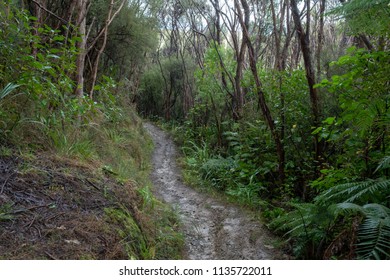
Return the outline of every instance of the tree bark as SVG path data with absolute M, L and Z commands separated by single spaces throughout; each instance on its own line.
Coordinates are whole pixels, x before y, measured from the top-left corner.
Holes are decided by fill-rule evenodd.
M 244 101 L 243 90 L 241 86 L 241 82 L 243 78 L 243 70 L 245 59 L 247 41 L 247 37 L 243 34 L 242 37 L 240 47 L 236 46 L 238 48 L 236 49 L 237 59 L 236 57 L 237 62 L 235 78 L 235 90 L 233 104 L 233 118 L 238 121 L 242 116 L 242 112 Z M 247 31 L 249 28 L 249 6 L 244 9 L 245 16 L 244 17 L 244 24 Z
M 307 81 L 308 81 L 310 95 L 313 123 L 316 128 L 319 124 L 320 113 L 319 106 L 319 100 L 317 91 L 314 87 L 316 82 L 314 68 L 312 62 L 312 57 L 310 45 L 310 41 L 309 34 L 307 34 L 303 28 L 302 21 L 301 23 L 300 13 L 298 9 L 296 0 L 291 0 L 290 2 L 292 14 L 295 24 L 297 32 L 304 61 Z
M 271 10 L 273 23 L 273 31 L 275 42 L 275 61 L 274 68 L 280 70 L 281 68 L 280 54 L 281 52 L 281 34 L 282 33 L 278 32 L 277 24 L 276 13 L 275 9 L 274 0 L 271 0 L 270 3 Z M 279 20 L 283 21 L 283 17 Z
M 75 94 L 77 98 L 82 99 L 84 95 L 84 71 L 85 67 L 86 49 L 87 38 L 86 33 L 86 23 L 87 5 L 88 0 L 75 0 L 76 4 L 77 20 L 76 25 L 78 28 L 80 39 L 76 45 L 79 51 L 76 62 L 76 82 L 77 88 L 76 86 Z
M 320 15 L 319 24 L 318 39 L 318 43 L 316 55 L 317 61 L 317 81 L 318 83 L 321 76 L 321 56 L 323 43 L 324 33 L 324 16 L 326 5 L 326 0 L 321 0 L 320 3 Z
M 309 88 L 312 116 L 312 126 L 316 128 L 320 126 L 320 113 L 318 93 L 316 88 L 314 86 L 316 83 L 315 73 L 312 61 L 312 57 L 310 45 L 310 35 L 309 37 L 310 30 L 308 29 L 304 30 L 301 20 L 300 13 L 298 9 L 296 0 L 290 0 L 290 4 L 293 18 L 295 23 L 296 28 L 304 61 L 305 68 L 306 72 L 306 76 Z M 315 154 L 314 159 L 314 173 L 318 175 L 320 163 L 322 159 L 322 150 L 323 142 L 319 138 L 317 133 L 314 137 L 314 150 Z M 307 194 L 306 186 L 304 186 L 303 194 L 303 198 L 305 198 Z M 306 17 L 310 20 L 310 15 Z M 306 13 L 310 13 L 309 9 Z

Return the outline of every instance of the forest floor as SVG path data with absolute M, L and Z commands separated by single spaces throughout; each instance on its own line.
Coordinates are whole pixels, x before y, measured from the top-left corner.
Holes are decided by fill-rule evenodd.
M 128 257 L 121 245 L 121 238 L 116 233 L 122 225 L 105 213 L 105 209 L 114 208 L 120 203 L 130 208 L 134 206 L 135 192 L 131 186 L 122 187 L 109 176 L 95 174 L 96 166 L 90 166 L 68 158 L 63 158 L 50 154 L 42 153 L 38 156 L 0 156 L 0 259 L 124 259 Z M 129 210 L 133 212 L 137 211 L 135 207 Z M 118 198 L 124 198 L 120 202 Z
M 149 189 L 150 181 L 152 144 L 140 121 L 129 113 L 129 120 L 116 128 L 103 127 L 99 130 L 92 130 L 93 134 L 77 138 L 76 142 L 69 141 L 70 145 L 64 145 L 56 149 L 30 149 L 23 145 L 19 148 L 11 144 L 6 145 L 0 144 L 0 259 L 78 259 L 181 259 L 183 239 L 177 228 L 179 223 L 176 219 L 176 214 L 168 207 L 154 198 Z M 69 153 L 80 144 L 84 153 L 91 156 L 84 158 L 78 153 Z M 89 146 L 81 145 L 83 141 L 88 141 Z
M 153 167 L 152 180 L 154 184 L 154 192 L 156 196 L 174 207 L 178 213 L 181 220 L 185 241 L 184 259 L 204 260 L 211 259 L 287 259 L 284 254 L 273 246 L 275 241 L 263 224 L 248 211 L 205 193 L 187 186 L 182 182 L 181 171 L 176 162 L 178 154 L 174 143 L 168 134 L 150 123 L 146 123 L 144 127 L 150 133 L 155 144 L 155 149 L 153 155 Z

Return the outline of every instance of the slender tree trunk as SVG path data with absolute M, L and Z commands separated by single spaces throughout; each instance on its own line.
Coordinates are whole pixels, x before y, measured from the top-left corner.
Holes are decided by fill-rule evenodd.
M 235 88 L 233 100 L 233 117 L 235 120 L 239 120 L 242 116 L 242 112 L 244 101 L 243 90 L 241 84 L 243 77 L 243 69 L 245 60 L 246 48 L 246 38 L 243 34 L 240 47 L 236 50 L 237 56 L 237 62 L 235 78 Z M 245 22 L 246 28 L 248 28 L 249 23 Z
M 317 63 L 317 82 L 319 82 L 319 80 L 321 77 L 321 58 L 323 42 L 324 32 L 324 16 L 326 5 L 326 0 L 321 0 L 320 3 L 320 15 L 319 24 L 318 39 L 318 43 L 316 55 Z
M 266 101 L 264 93 L 262 89 L 262 84 L 259 78 L 257 67 L 257 61 L 255 57 L 255 52 L 250 37 L 247 27 L 246 22 L 249 22 L 250 13 L 249 6 L 246 0 L 241 0 L 241 4 L 244 10 L 245 20 L 244 19 L 238 0 L 234 0 L 235 5 L 237 10 L 237 14 L 245 37 L 248 50 L 251 71 L 255 81 L 257 94 L 258 94 L 259 102 L 263 115 L 269 128 L 276 147 L 278 157 L 279 169 L 279 175 L 281 184 L 283 184 L 285 180 L 285 153 L 284 148 L 277 130 L 272 116 Z
M 217 44 L 218 47 L 222 45 L 222 37 L 221 16 L 221 9 L 219 0 L 211 0 L 211 2 L 215 11 L 215 15 L 214 30 L 215 36 L 214 34 L 214 39 Z M 228 87 L 227 79 L 226 75 L 226 71 L 221 71 L 221 81 L 224 89 L 227 89 Z M 223 70 L 224 66 L 222 60 L 220 60 L 220 65 Z M 233 116 L 235 116 L 234 109 L 233 111 Z M 233 102 L 234 104 L 234 99 Z
M 297 32 L 304 61 L 306 73 L 306 76 L 309 88 L 310 95 L 313 124 L 314 127 L 318 127 L 320 124 L 320 117 L 319 100 L 317 90 L 314 86 L 316 82 L 315 73 L 312 61 L 312 57 L 310 45 L 310 40 L 308 32 L 311 32 L 307 28 L 306 33 L 302 24 L 296 0 L 291 0 L 290 2 L 292 14 L 295 24 Z M 319 142 L 318 136 L 316 136 L 315 143 L 316 161 L 318 161 L 322 153 L 321 148 Z
M 96 83 L 98 70 L 99 66 L 100 58 L 105 48 L 107 43 L 108 33 L 108 29 L 113 20 L 123 7 L 126 0 L 123 0 L 121 4 L 114 14 L 113 13 L 114 0 L 111 0 L 107 17 L 105 25 L 103 29 L 103 41 L 93 65 L 92 74 L 91 88 L 89 94 L 90 98 L 93 98 L 93 94 L 95 85 Z
M 34 5 L 34 11 L 33 11 L 35 18 L 36 16 L 36 21 L 34 22 L 34 26 L 33 33 L 37 38 L 40 36 L 39 29 L 43 24 L 43 20 L 44 10 L 48 10 L 44 7 L 46 7 L 46 1 L 44 0 L 36 0 L 38 1 L 33 1 Z M 35 58 L 36 57 L 38 53 L 38 49 L 34 43 L 31 43 L 32 47 L 32 54 Z
M 75 0 L 76 4 L 77 18 L 76 27 L 77 25 L 80 38 L 76 45 L 79 51 L 76 62 L 76 84 L 77 86 L 75 91 L 75 95 L 81 100 L 84 94 L 84 71 L 85 67 L 86 49 L 87 36 L 86 35 L 86 22 L 87 4 L 88 0 Z
M 270 3 L 272 16 L 273 24 L 273 31 L 275 42 L 275 61 L 274 68 L 280 70 L 281 66 L 280 56 L 281 48 L 281 37 L 280 39 L 281 34 L 282 33 L 278 32 L 277 24 L 276 13 L 275 9 L 274 0 L 271 0 Z M 279 20 L 283 21 L 283 17 Z
M 273 30 L 275 42 L 275 61 L 274 68 L 278 71 L 279 81 L 280 101 L 281 105 L 280 116 L 281 121 L 280 128 L 280 141 L 283 146 L 283 154 L 281 160 L 284 165 L 285 159 L 284 148 L 284 144 L 283 144 L 285 136 L 286 119 L 285 108 L 285 93 L 282 88 L 283 80 L 282 74 L 285 69 L 286 62 L 285 61 L 285 52 L 281 50 L 281 41 L 283 33 L 283 25 L 286 7 L 286 2 L 284 1 L 280 4 L 281 8 L 280 24 L 278 29 L 276 11 L 274 3 L 274 0 L 270 1 L 273 23 Z M 289 34 L 287 34 L 286 43 L 284 43 L 288 46 L 290 40 L 289 38 Z
M 190 79 L 189 77 L 185 59 L 184 54 L 185 56 L 184 50 L 180 50 L 180 56 L 182 61 L 183 69 L 184 83 L 183 102 L 183 110 L 184 118 L 186 117 L 192 105 L 192 91 Z

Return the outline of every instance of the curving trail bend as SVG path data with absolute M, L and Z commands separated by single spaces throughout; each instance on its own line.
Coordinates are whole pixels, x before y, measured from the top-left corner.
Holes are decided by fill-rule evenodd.
M 179 168 L 176 163 L 177 154 L 175 145 L 169 135 L 149 122 L 143 125 L 150 134 L 155 145 L 153 156 L 153 171 L 151 177 L 154 184 L 154 192 L 157 197 L 177 209 L 182 222 L 185 239 L 185 259 L 200 260 L 228 259 L 232 260 L 243 259 L 284 259 L 283 255 L 270 245 L 271 239 L 264 225 L 250 217 L 248 213 L 236 206 L 229 205 L 185 185 L 182 181 Z

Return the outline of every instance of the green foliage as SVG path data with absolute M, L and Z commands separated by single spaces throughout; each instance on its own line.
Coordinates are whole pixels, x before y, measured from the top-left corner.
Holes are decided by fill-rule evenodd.
M 234 72 L 235 66 L 235 62 L 232 51 L 219 46 L 215 46 L 208 49 L 205 54 L 203 67 L 195 72 L 195 76 L 197 88 L 197 99 L 208 107 L 219 111 L 223 109 L 228 96 L 222 84 L 221 77 L 223 72 L 228 71 L 231 76 Z M 220 58 L 224 63 L 224 67 L 221 66 Z M 231 84 L 228 90 L 232 91 Z
M 197 145 L 195 142 L 189 141 L 188 141 L 186 146 L 182 149 L 187 158 L 187 164 L 191 167 L 197 169 L 201 167 L 206 161 L 210 159 L 211 156 L 209 148 L 206 142 L 201 145 Z
M 167 205 L 162 203 L 155 198 L 152 193 L 150 187 L 146 186 L 138 189 L 138 192 L 141 196 L 143 200 L 143 211 L 152 217 L 154 225 L 158 230 L 153 230 L 153 238 L 149 238 L 149 241 L 155 249 L 155 254 L 154 258 L 159 260 L 168 259 L 182 259 L 182 250 L 184 243 L 184 237 L 179 230 L 180 224 L 178 212 Z
M 184 104 L 186 102 L 185 92 L 188 88 L 192 88 L 192 79 L 188 78 L 192 76 L 193 68 L 191 62 L 169 57 L 161 60 L 158 65 L 154 65 L 147 70 L 145 72 L 141 80 L 140 87 L 137 94 L 138 104 L 138 111 L 143 115 L 147 117 L 158 117 L 163 118 L 167 121 L 183 119 L 186 113 L 183 108 Z
M 293 240 L 295 252 L 301 258 L 313 258 L 345 257 L 350 258 L 355 257 L 363 259 L 390 259 L 390 253 L 390 215 L 390 210 L 387 206 L 390 195 L 390 180 L 381 178 L 359 182 L 353 182 L 334 186 L 325 191 L 315 198 L 314 203 L 299 204 L 290 204 L 295 209 L 280 216 L 271 223 L 272 226 L 282 231 Z M 346 256 L 337 255 L 345 251 L 350 253 Z
M 24 10 L 19 10 L 12 5 L 7 9 L 0 11 L 0 22 L 2 26 L 0 33 L 0 75 L 3 85 L 1 93 L 1 104 L 0 115 L 2 116 L 1 133 L 11 139 L 13 134 L 20 141 L 28 135 L 29 124 L 39 124 L 33 128 L 48 136 L 50 130 L 58 131 L 67 123 L 71 124 L 77 120 L 78 116 L 86 114 L 92 108 L 88 100 L 76 100 L 73 95 L 74 83 L 71 77 L 74 73 L 77 50 L 75 46 L 77 38 L 65 38 L 59 30 L 55 30 L 48 26 L 38 27 L 34 26 L 36 19 L 32 17 Z M 12 98 L 9 98 L 12 91 Z M 33 142 L 31 138 L 27 140 Z M 46 145 L 48 143 L 40 143 Z
M 106 208 L 105 213 L 107 217 L 119 225 L 118 233 L 121 238 L 125 248 L 128 256 L 130 260 L 141 259 L 154 259 L 154 249 L 147 241 L 138 224 L 134 219 L 127 209 L 123 208 Z
M 364 33 L 376 36 L 390 35 L 389 30 L 389 21 L 390 11 L 389 2 L 386 0 L 349 0 L 344 4 L 339 7 L 335 8 L 332 13 L 340 15 L 345 18 L 353 34 L 360 34 Z
M 364 219 L 359 228 L 356 247 L 356 251 L 358 258 L 365 259 L 390 259 L 390 209 L 383 205 L 379 204 L 366 204 L 362 206 L 351 203 L 342 203 L 337 205 L 337 208 L 344 212 L 346 212 L 350 215 L 357 213 L 363 216 Z
M 223 191 L 236 200 L 249 205 L 264 205 L 260 199 L 275 198 L 279 207 L 284 200 L 303 193 L 310 194 L 305 203 L 297 200 L 286 205 L 284 209 L 271 205 L 265 213 L 271 221 L 271 227 L 285 233 L 292 245 L 294 254 L 297 258 L 314 259 L 388 258 L 388 201 L 390 185 L 388 174 L 389 160 L 387 155 L 389 136 L 388 87 L 389 51 L 368 51 L 351 48 L 347 54 L 332 64 L 332 71 L 339 73 L 330 80 L 323 80 L 317 87 L 324 101 L 324 117 L 320 127 L 311 127 L 309 96 L 304 71 L 275 72 L 270 70 L 260 70 L 267 101 L 273 113 L 278 131 L 284 135 L 283 142 L 286 154 L 285 170 L 287 177 L 284 187 L 275 191 L 274 186 L 278 173 L 272 137 L 256 109 L 257 101 L 250 76 L 244 75 L 243 86 L 247 91 L 246 102 L 243 119 L 234 123 L 227 121 L 218 122 L 208 111 L 218 117 L 222 116 L 228 98 L 219 85 L 221 69 L 215 51 L 206 53 L 205 70 L 197 72 L 197 82 L 200 98 L 180 132 L 189 168 L 202 181 L 202 185 Z M 323 151 L 320 161 L 320 174 L 313 167 L 313 137 L 320 139 Z M 222 130 L 222 148 L 215 145 L 218 128 Z
M 145 116 L 158 116 L 162 117 L 164 82 L 163 77 L 160 70 L 157 66 L 155 66 L 145 72 L 142 78 L 138 95 L 139 96 L 138 109 L 139 113 Z
M 370 179 L 369 180 L 360 182 L 356 182 L 343 184 L 333 187 L 316 197 L 316 201 L 320 204 L 328 204 L 330 200 L 333 203 L 340 203 L 342 202 L 364 204 L 370 202 L 382 202 L 385 196 L 390 194 L 390 180 L 384 179 L 378 179 L 374 180 Z
M 220 157 L 216 158 L 211 158 L 204 162 L 200 167 L 199 173 L 202 179 L 208 181 L 212 187 L 217 189 L 224 190 L 229 186 L 235 184 L 235 178 L 231 174 L 236 168 L 236 162 L 231 158 L 225 158 Z
M 192 141 L 186 141 L 183 150 L 186 157 L 186 164 L 193 174 L 201 179 L 204 186 L 225 192 L 228 196 L 232 197 L 237 201 L 246 205 L 255 206 L 260 203 L 260 196 L 267 194 L 267 190 L 261 182 L 260 178 L 264 178 L 274 171 L 275 167 L 271 162 L 264 163 L 262 167 L 258 167 L 250 162 L 254 157 L 253 155 L 259 152 L 256 143 L 256 138 L 247 137 L 244 134 L 242 139 L 246 139 L 252 143 L 254 147 L 251 147 L 245 152 L 246 147 L 238 142 L 238 133 L 228 132 L 225 135 L 229 142 L 229 146 L 236 151 L 235 157 L 229 156 L 225 157 L 211 153 L 209 146 L 204 142 L 200 146 Z
M 107 55 L 105 62 L 104 69 L 100 69 L 104 75 L 109 75 L 119 81 L 128 82 L 130 86 L 129 90 L 133 91 L 137 89 L 136 83 L 141 71 L 143 71 L 144 66 L 148 59 L 147 53 L 156 48 L 158 43 L 158 39 L 156 25 L 157 27 L 156 19 L 151 16 L 140 4 L 135 1 L 129 1 L 122 9 L 110 26 L 109 33 L 109 37 L 105 51 Z M 89 14 L 90 19 L 96 16 L 101 17 L 107 13 L 107 1 L 94 1 L 91 6 L 92 10 Z M 102 25 L 105 19 L 101 18 Z
M 376 170 L 375 169 L 375 173 L 381 171 L 390 169 L 390 156 L 387 156 L 383 158 L 380 162 Z
M 334 219 L 326 208 L 317 207 L 317 205 L 310 203 L 291 203 L 290 205 L 294 210 L 284 214 L 273 220 L 270 226 L 278 231 L 285 232 L 293 246 L 293 253 L 298 258 L 305 259 L 322 258 L 318 255 L 317 250 L 321 243 L 327 238 L 328 232 L 332 225 L 328 223 Z
M 109 34 L 114 33 L 103 56 L 107 55 L 104 60 L 105 65 L 99 71 L 98 80 L 94 89 L 94 100 L 86 96 L 78 97 L 74 94 L 76 87 L 75 80 L 76 60 L 80 51 L 75 47 L 80 38 L 74 36 L 76 32 L 73 26 L 63 27 L 58 30 L 53 28 L 51 17 L 45 18 L 46 25 L 41 24 L 25 10 L 21 9 L 12 1 L 2 1 L 0 5 L 0 143 L 6 143 L 23 151 L 46 152 L 55 156 L 63 157 L 72 162 L 91 165 L 95 173 L 104 173 L 105 180 L 114 181 L 127 192 L 149 184 L 151 142 L 144 133 L 140 120 L 134 111 L 129 91 L 127 85 L 138 80 L 137 72 L 143 68 L 141 62 L 146 61 L 145 48 L 155 47 L 156 37 L 153 31 L 154 21 L 142 14 L 136 4 L 126 5 L 119 16 L 120 21 L 112 23 Z M 178 231 L 177 215 L 154 200 L 149 190 L 140 188 L 138 195 L 134 195 L 135 201 L 122 207 L 119 202 L 121 198 L 114 199 L 114 206 L 105 209 L 105 218 L 112 220 L 115 225 L 111 230 L 116 230 L 130 258 L 141 259 L 180 259 L 183 240 Z M 90 15 L 98 17 L 96 29 L 90 29 L 92 33 L 99 30 L 106 16 L 101 8 L 107 5 L 107 1 L 93 1 Z M 5 204 L 0 206 L 0 221 L 13 220 L 12 205 Z M 175 82 L 181 78 L 174 62 L 167 67 L 174 78 Z M 105 185 L 101 188 L 105 196 L 114 195 Z M 5 156 L 9 153 L 5 146 L 0 146 Z M 129 209 L 138 206 L 143 209 L 133 212 Z M 88 88 L 88 74 L 89 68 L 84 73 Z M 180 92 L 181 88 L 178 84 L 174 91 Z M 143 204 L 138 205 L 138 200 L 143 200 Z M 99 190 L 99 186 L 89 183 Z M 113 76 L 104 76 L 105 72 Z M 128 39 L 122 41 L 124 35 Z
M 317 86 L 324 87 L 337 97 L 338 105 L 336 118 L 332 117 L 325 120 L 322 126 L 312 132 L 317 134 L 331 147 L 330 151 L 338 151 L 332 154 L 338 157 L 333 158 L 338 165 L 344 166 L 347 174 L 358 176 L 371 176 L 375 170 L 374 167 L 383 156 L 387 148 L 388 137 L 389 117 L 387 104 L 389 91 L 388 74 L 390 70 L 390 53 L 386 51 L 369 52 L 360 49 L 350 48 L 347 55 L 340 58 L 337 62 L 333 63 L 333 67 L 345 73 L 341 75 L 334 75 L 331 80 L 324 80 Z
M 0 222 L 2 221 L 11 220 L 15 217 L 14 216 L 12 213 L 12 207 L 13 205 L 9 203 L 6 203 L 0 206 Z

